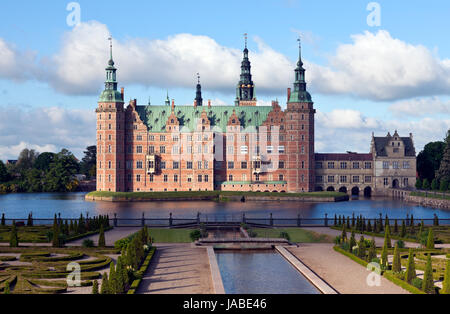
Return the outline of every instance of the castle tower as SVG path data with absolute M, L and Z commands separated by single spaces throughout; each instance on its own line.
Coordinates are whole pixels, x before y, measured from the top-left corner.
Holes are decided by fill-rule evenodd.
M 196 96 L 195 100 L 196 106 L 200 106 L 199 107 L 203 106 L 203 101 L 201 88 L 200 79 L 200 74 L 197 74 L 198 78 L 198 83 L 196 89 Z
M 237 86 L 237 90 L 235 104 L 237 106 L 256 106 L 257 101 L 255 94 L 255 88 L 254 84 L 252 80 L 251 69 L 251 64 L 249 60 L 247 45 L 247 34 L 245 34 L 245 44 L 244 55 L 241 67 L 241 71 L 240 80 Z
M 315 141 L 314 120 L 316 111 L 313 106 L 314 105 L 310 93 L 306 90 L 305 71 L 303 65 L 301 53 L 301 43 L 299 46 L 299 59 L 295 73 L 294 91 L 288 90 L 288 98 L 286 114 L 287 137 L 288 143 L 288 188 L 290 192 L 314 191 L 315 183 L 315 152 L 314 139 Z
M 97 117 L 97 191 L 110 191 L 114 192 L 125 191 L 125 158 L 124 156 L 125 124 L 124 99 L 123 88 L 121 93 L 117 89 L 116 70 L 114 63 L 112 53 L 112 38 L 110 38 L 110 59 L 106 71 L 105 89 L 101 94 L 98 103 L 98 108 L 96 109 Z

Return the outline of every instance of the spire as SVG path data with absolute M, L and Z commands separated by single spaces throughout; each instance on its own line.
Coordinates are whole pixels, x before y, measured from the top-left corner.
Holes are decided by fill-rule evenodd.
M 256 100 L 254 89 L 254 84 L 252 80 L 251 69 L 251 63 L 249 60 L 247 44 L 248 39 L 248 35 L 244 34 L 245 43 L 245 47 L 243 53 L 243 60 L 241 66 L 241 71 L 240 80 L 237 87 L 236 96 L 236 105 L 239 105 L 239 101 L 252 101 Z
M 123 102 L 122 98 L 122 94 L 118 90 L 118 83 L 116 78 L 116 74 L 117 70 L 114 66 L 113 56 L 112 51 L 112 39 L 110 36 L 108 39 L 110 43 L 110 54 L 108 64 L 106 68 L 105 67 L 106 73 L 105 88 L 100 98 L 100 101 L 105 102 Z
M 201 74 L 197 73 L 198 85 L 197 83 L 196 91 L 196 95 L 195 102 L 196 100 L 196 105 L 201 107 L 203 104 L 202 94 L 200 80 L 200 75 Z
M 168 90 L 167 91 L 167 95 L 165 103 L 166 106 L 170 106 L 170 100 Z
M 311 96 L 306 89 L 305 70 L 303 67 L 302 55 L 301 38 L 298 38 L 299 48 L 299 57 L 295 71 L 294 89 L 289 100 L 290 103 L 307 102 L 312 102 Z

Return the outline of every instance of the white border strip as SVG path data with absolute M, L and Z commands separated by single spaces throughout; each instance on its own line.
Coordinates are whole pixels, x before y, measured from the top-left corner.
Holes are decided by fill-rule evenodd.
M 283 247 L 279 246 L 276 246 L 276 250 L 288 261 L 302 274 L 320 291 L 324 294 L 339 294 L 334 289 L 319 277 L 313 272 L 297 258 L 287 250 Z
M 220 271 L 218 265 L 215 252 L 213 247 L 207 247 L 207 253 L 208 255 L 211 272 L 212 280 L 214 291 L 215 294 L 225 294 L 225 290 L 223 284 Z

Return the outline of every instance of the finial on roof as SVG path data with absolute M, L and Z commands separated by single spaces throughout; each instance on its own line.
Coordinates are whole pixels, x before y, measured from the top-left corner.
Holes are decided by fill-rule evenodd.
M 245 44 L 245 49 L 247 49 L 248 34 L 246 33 L 244 34 Z
M 197 72 L 198 84 L 200 84 L 200 74 L 198 73 Z
M 113 57 L 112 42 L 112 37 L 111 35 L 108 39 L 110 42 L 110 56 L 109 65 L 112 66 L 114 65 Z

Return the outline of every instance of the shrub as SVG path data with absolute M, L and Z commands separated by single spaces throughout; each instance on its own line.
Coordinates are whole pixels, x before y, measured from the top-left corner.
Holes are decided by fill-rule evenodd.
M 419 289 L 422 289 L 423 281 L 422 279 L 418 278 L 414 278 L 411 283 L 413 286 Z
M 435 291 L 434 285 L 433 274 L 432 263 L 431 254 L 428 254 L 427 263 L 425 269 L 424 277 L 422 285 L 422 289 L 425 293 L 429 294 L 433 294 Z
M 446 268 L 444 276 L 444 280 L 442 286 L 441 294 L 450 294 L 450 259 L 448 259 L 446 263 Z
M 96 280 L 94 280 L 92 287 L 92 294 L 99 294 L 99 290 L 98 281 Z
M 192 241 L 193 242 L 194 242 L 200 239 L 202 235 L 200 230 L 195 230 L 190 233 L 190 237 Z
M 403 240 L 398 240 L 396 244 L 397 244 L 399 249 L 401 249 L 405 248 L 405 244 Z
M 15 248 L 17 248 L 19 245 L 18 235 L 17 232 L 16 225 L 15 221 L 13 221 L 12 230 L 11 229 L 10 240 L 10 247 Z
M 98 243 L 98 247 L 101 247 L 102 248 L 106 246 L 105 236 L 104 231 L 103 225 L 101 225 L 100 230 L 99 238 Z
M 428 179 L 424 179 L 422 187 L 424 190 L 430 190 L 431 187 L 429 182 Z
M 94 247 L 94 244 L 93 240 L 89 239 L 85 239 L 84 241 L 83 239 L 82 246 L 86 248 L 90 248 Z
M 429 249 L 433 249 L 435 248 L 434 241 L 433 229 L 431 228 L 429 228 L 428 236 L 427 239 L 426 248 Z
M 392 267 L 392 271 L 396 273 L 402 272 L 401 271 L 401 259 L 399 251 L 399 247 L 398 243 L 397 243 L 394 250 L 394 254 Z
M 416 274 L 414 256 L 412 248 L 411 250 L 410 248 L 409 253 L 407 265 L 405 276 L 406 283 L 407 282 L 411 284 L 416 277 Z
M 290 236 L 286 231 L 285 233 L 284 231 L 280 233 L 280 238 L 283 238 L 287 240 L 288 241 L 290 241 Z

